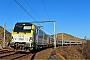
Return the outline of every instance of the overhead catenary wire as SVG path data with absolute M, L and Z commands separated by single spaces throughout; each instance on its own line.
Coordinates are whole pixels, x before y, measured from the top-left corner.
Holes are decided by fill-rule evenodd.
M 41 25 L 37 22 L 37 20 L 25 9 L 17 0 L 13 0 L 26 12 L 35 22 L 36 20 L 37 24 Z
M 23 7 L 17 0 L 14 0 L 25 12 L 35 21 L 37 22 L 35 18 Z
M 41 20 L 37 14 L 35 12 L 30 5 L 31 4 L 27 4 L 29 3 L 25 0 L 24 0 L 29 7 L 40 20 Z
M 45 30 L 51 34 L 54 34 L 49 31 L 43 28 Z
M 42 0 L 42 2 L 44 6 L 45 10 L 49 20 L 50 20 L 46 7 L 44 1 Z
M 43 0 L 42 1 L 42 2 L 44 6 L 46 12 L 49 20 L 50 20 L 48 13 Z

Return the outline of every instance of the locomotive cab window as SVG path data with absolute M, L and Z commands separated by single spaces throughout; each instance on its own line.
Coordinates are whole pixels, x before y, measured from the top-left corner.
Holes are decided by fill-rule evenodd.
M 15 25 L 14 30 L 14 32 L 31 32 L 32 28 L 31 29 L 32 25 L 27 25 L 23 24 L 25 25 L 21 24 L 23 25 L 18 24 L 20 25 Z
M 17 26 L 17 24 L 14 28 L 14 32 L 19 32 L 23 30 L 23 26 Z

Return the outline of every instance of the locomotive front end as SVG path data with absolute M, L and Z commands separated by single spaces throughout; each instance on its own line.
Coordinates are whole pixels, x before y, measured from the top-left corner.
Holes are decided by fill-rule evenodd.
M 12 39 L 10 43 L 10 46 L 14 48 L 15 49 L 22 49 L 20 50 L 25 49 L 32 49 L 33 48 L 33 44 L 34 38 L 33 39 L 34 26 L 33 24 L 24 22 L 20 22 L 22 23 L 16 23 L 12 31 Z

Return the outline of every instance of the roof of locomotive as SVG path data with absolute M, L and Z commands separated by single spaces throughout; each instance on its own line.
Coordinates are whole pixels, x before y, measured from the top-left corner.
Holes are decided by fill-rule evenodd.
M 28 26 L 33 24 L 29 22 L 18 22 L 14 25 L 28 25 Z

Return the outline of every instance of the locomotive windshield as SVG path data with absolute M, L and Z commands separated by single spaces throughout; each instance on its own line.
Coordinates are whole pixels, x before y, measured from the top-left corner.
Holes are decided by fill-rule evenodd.
M 31 26 L 33 25 L 29 24 L 31 25 L 21 24 L 16 24 L 14 28 L 14 32 L 31 32 Z

